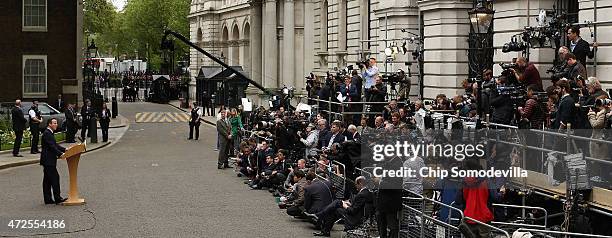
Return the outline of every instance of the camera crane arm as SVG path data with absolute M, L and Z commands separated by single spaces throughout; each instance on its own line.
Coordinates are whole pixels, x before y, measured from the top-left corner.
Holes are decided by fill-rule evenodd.
M 276 93 L 267 89 L 258 83 L 254 81 L 242 73 L 234 69 L 219 59 L 208 52 L 202 49 L 188 40 L 180 34 L 171 30 L 165 30 L 162 39 L 161 43 L 163 49 L 163 46 L 167 40 L 168 36 L 172 35 L 189 46 L 195 49 L 206 56 L 222 66 L 226 69 L 237 75 L 239 78 L 247 81 L 251 84 L 257 88 L 261 90 L 266 94 L 270 96 L 281 96 Z

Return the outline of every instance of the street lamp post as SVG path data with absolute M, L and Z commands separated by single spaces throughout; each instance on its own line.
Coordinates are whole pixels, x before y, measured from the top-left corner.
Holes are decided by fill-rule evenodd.
M 94 70 L 94 58 L 97 57 L 98 49 L 94 42 L 92 38 L 91 44 L 87 47 L 86 54 L 87 59 L 84 66 L 86 77 L 87 75 L 85 84 L 83 88 L 84 94 L 84 101 L 88 100 L 92 102 L 92 106 L 94 104 L 95 94 L 95 79 L 96 73 Z M 97 121 L 95 115 L 90 116 L 89 133 L 90 138 L 91 136 L 91 143 L 97 143 Z M 97 113 L 94 109 L 93 111 Z
M 494 15 L 495 11 L 492 8 L 492 0 L 478 0 L 478 2 L 474 8 L 468 11 L 471 29 L 469 36 L 469 48 L 468 52 L 469 64 L 469 77 L 475 79 L 478 83 L 478 97 L 477 95 L 478 112 L 481 118 L 483 110 L 481 101 L 483 80 L 482 76 L 483 70 L 492 68 L 493 63 L 493 43 L 492 32 Z

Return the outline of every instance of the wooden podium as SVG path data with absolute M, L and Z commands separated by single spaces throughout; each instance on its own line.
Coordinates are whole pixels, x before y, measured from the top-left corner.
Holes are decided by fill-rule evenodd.
M 81 154 L 86 150 L 86 144 L 77 144 L 66 149 L 65 153 L 59 159 L 66 159 L 69 171 L 70 187 L 69 191 L 68 200 L 62 203 L 62 205 L 81 205 L 85 203 L 84 199 L 80 198 L 78 190 L 77 177 L 78 166 Z

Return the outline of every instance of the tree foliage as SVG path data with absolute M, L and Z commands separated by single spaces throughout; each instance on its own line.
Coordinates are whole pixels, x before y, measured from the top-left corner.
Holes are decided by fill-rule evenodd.
M 117 13 L 109 19 L 101 20 L 106 27 L 99 27 L 105 30 L 99 31 L 94 31 L 96 34 L 96 43 L 100 52 L 106 55 L 119 56 L 125 56 L 128 58 L 134 58 L 137 50 L 139 59 L 148 58 L 150 67 L 158 70 L 161 60 L 160 44 L 164 29 L 171 29 L 180 33 L 186 36 L 189 34 L 189 25 L 187 16 L 189 12 L 190 0 L 129 0 L 126 5 L 123 11 Z M 187 47 L 183 44 L 176 44 L 176 50 L 177 55 L 187 51 Z M 96 14 L 86 14 L 85 17 L 92 16 L 91 19 L 95 19 Z M 94 2 L 99 1 L 108 3 L 107 0 L 87 0 Z

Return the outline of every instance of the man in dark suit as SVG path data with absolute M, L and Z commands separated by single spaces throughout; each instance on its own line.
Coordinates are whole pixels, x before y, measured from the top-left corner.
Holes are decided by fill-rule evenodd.
M 68 143 L 75 143 L 75 135 L 77 131 L 77 126 L 76 116 L 77 116 L 74 110 L 74 106 L 73 104 L 69 104 L 64 113 L 65 114 L 66 122 L 66 130 L 67 128 L 66 141 Z
M 14 132 L 16 137 L 15 138 L 13 150 L 13 156 L 16 157 L 23 157 L 23 156 L 19 154 L 19 152 L 23 137 L 23 131 L 25 130 L 25 126 L 27 121 L 24 116 L 23 112 L 21 109 L 21 100 L 16 100 L 15 105 L 11 112 L 12 116 L 12 128 Z
M 597 44 L 595 41 L 593 44 L 593 49 L 590 48 L 590 44 L 584 40 L 580 36 L 580 30 L 579 26 L 571 26 L 567 32 L 567 36 L 570 41 L 570 47 L 569 45 L 570 52 L 574 54 L 578 60 L 582 65 L 586 66 L 586 58 L 587 56 L 592 59 L 597 48 Z
M 353 229 L 361 224 L 365 215 L 366 215 L 366 209 L 368 213 L 372 211 L 373 205 L 373 195 L 365 186 L 365 177 L 361 176 L 356 178 L 355 183 L 356 188 L 359 192 L 349 201 L 336 200 L 321 211 L 315 214 L 307 214 L 307 215 L 323 222 L 323 226 L 320 233 L 316 233 L 315 236 L 328 236 L 335 222 L 339 218 L 343 218 L 346 230 Z
M 43 195 L 45 204 L 59 204 L 65 201 L 66 199 L 61 197 L 60 184 L 60 179 L 56 168 L 57 160 L 64 153 L 66 149 L 55 142 L 54 132 L 58 126 L 56 118 L 48 119 L 47 127 L 43 133 L 42 140 L 42 150 L 40 160 L 40 165 L 43 166 Z M 53 190 L 53 200 L 52 197 L 51 190 Z
M 323 144 L 323 147 L 331 148 L 333 144 L 337 143 L 339 144 L 346 141 L 346 138 L 341 132 L 342 123 L 338 121 L 334 121 L 332 124 L 331 129 L 331 135 L 327 141 Z
M 332 193 L 331 189 L 332 185 L 331 182 L 317 178 L 309 185 L 310 186 L 305 187 L 304 194 L 304 205 L 305 211 L 311 214 L 315 214 L 323 210 L 327 206 L 332 203 Z
M 574 99 L 570 96 L 571 88 L 569 82 L 566 80 L 559 80 L 556 84 L 561 96 L 558 109 L 556 113 L 556 117 L 553 123 L 553 129 L 566 129 L 568 124 L 573 124 L 575 115 L 575 104 Z
M 403 181 L 401 177 L 384 177 L 380 180 L 377 201 L 377 222 L 379 233 L 381 238 L 395 238 L 399 237 L 399 214 L 398 214 L 402 207 L 402 185 Z M 400 168 L 404 165 L 399 157 L 389 159 L 385 158 L 385 161 L 382 166 L 384 170 L 391 170 Z
M 91 106 L 91 102 L 88 98 L 81 109 L 82 124 L 81 127 L 81 138 L 84 142 L 86 140 L 88 136 L 87 132 L 88 128 L 91 130 L 95 130 L 96 128 L 89 128 L 91 118 L 94 116 L 94 112 L 92 107 Z
M 64 109 L 66 105 L 65 104 L 64 100 L 62 98 L 62 94 L 60 94 L 59 93 L 58 98 L 55 104 L 54 105 L 55 108 L 61 112 L 64 112 Z
M 227 112 L 224 110 L 220 112 L 220 118 L 217 122 L 216 125 L 218 133 L 219 141 L 218 167 L 218 169 L 229 168 L 228 161 L 228 156 L 230 148 L 231 148 L 230 143 L 232 139 L 231 130 L 231 125 L 229 121 L 226 117 Z

